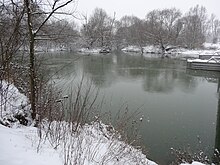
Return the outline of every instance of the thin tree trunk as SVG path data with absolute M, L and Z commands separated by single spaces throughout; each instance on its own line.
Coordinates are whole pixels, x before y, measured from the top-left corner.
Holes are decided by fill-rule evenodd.
M 36 86 L 35 79 L 36 81 L 35 68 L 35 63 L 34 48 L 34 39 L 35 38 L 31 37 L 30 44 L 30 60 L 29 58 L 30 62 L 29 60 L 30 64 L 30 95 L 31 95 L 30 97 L 31 101 L 32 117 L 34 119 L 36 119 Z
M 24 0 L 26 5 L 28 20 L 29 39 L 29 58 L 30 56 L 29 63 L 29 68 L 30 86 L 30 98 L 32 113 L 32 119 L 36 119 L 36 85 L 35 78 L 36 80 L 35 69 L 35 56 L 34 47 L 35 39 L 35 35 L 33 31 L 32 22 L 32 18 L 30 6 L 30 1 L 28 0 Z

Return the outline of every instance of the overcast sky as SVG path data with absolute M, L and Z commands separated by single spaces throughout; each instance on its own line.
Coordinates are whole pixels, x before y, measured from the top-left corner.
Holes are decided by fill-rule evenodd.
M 103 8 L 109 15 L 113 16 L 114 12 L 116 12 L 116 18 L 119 19 L 123 16 L 126 15 L 134 15 L 142 19 L 145 18 L 146 14 L 154 9 L 161 9 L 175 7 L 179 9 L 184 13 L 190 9 L 188 8 L 190 8 L 198 4 L 206 7 L 208 14 L 214 13 L 220 20 L 220 0 L 78 0 L 78 2 L 77 11 L 85 14 L 90 15 L 92 12 L 96 7 Z

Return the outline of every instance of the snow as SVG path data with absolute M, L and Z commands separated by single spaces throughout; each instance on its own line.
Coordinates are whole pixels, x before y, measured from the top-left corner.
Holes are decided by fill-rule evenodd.
M 188 163 L 183 163 L 179 165 L 205 165 L 205 164 L 195 161 L 190 164 Z
M 137 46 L 132 45 L 127 47 L 126 47 L 121 50 L 124 52 L 134 52 L 138 53 L 141 52 L 141 48 Z
M 4 82 L 6 81 L 1 81 L 0 84 L 0 123 L 10 124 L 12 124 L 8 122 L 8 120 L 12 120 L 12 121 L 16 122 L 17 118 L 16 120 L 15 116 L 20 115 L 25 116 L 26 120 L 29 120 L 30 122 L 30 106 L 28 102 L 28 98 L 23 94 L 18 91 L 18 89 L 12 84 Z
M 86 48 L 82 48 L 77 51 L 84 54 L 98 54 L 101 50 L 101 48 L 96 48 L 90 49 Z
M 205 49 L 219 49 L 220 51 L 220 43 L 212 44 L 214 43 L 204 43 L 203 45 Z
M 17 129 L 10 128 L 0 125 L 0 144 L 1 148 L 0 153 L 0 164 L 3 165 L 22 165 L 26 164 L 39 165 L 49 165 L 47 164 L 56 165 L 62 165 L 62 161 L 59 157 L 59 155 L 57 152 L 46 145 L 45 144 L 43 149 L 42 147 L 42 152 L 37 153 L 36 148 L 36 146 L 37 142 L 35 138 L 37 137 L 37 129 L 33 127 L 29 127 L 15 128 Z
M 188 59 L 187 62 L 192 63 L 192 62 L 203 63 L 220 63 L 220 58 L 219 57 L 211 56 L 212 57 L 207 60 L 203 59 Z
M 191 63 L 192 62 L 205 63 L 218 63 L 216 61 L 212 60 L 212 61 L 200 59 L 189 59 L 186 61 Z
M 38 135 L 38 128 L 30 127 L 10 128 L 0 125 L 0 144 L 1 148 L 0 153 L 0 164 L 15 165 L 22 165 L 28 162 L 32 162 L 31 165 L 45 165 L 49 164 L 58 165 L 63 165 L 65 161 L 70 161 L 77 165 L 98 165 L 102 163 L 106 165 L 114 165 L 127 164 L 134 165 L 138 164 L 149 165 L 155 165 L 157 164 L 147 159 L 145 155 L 139 150 L 123 142 L 118 140 L 111 134 L 106 131 L 107 126 L 101 123 L 96 122 L 91 125 L 86 125 L 82 128 L 76 133 L 71 135 L 72 131 L 65 132 L 69 126 L 69 124 L 65 129 L 65 121 L 61 124 L 64 129 L 62 133 L 64 141 L 59 141 L 59 145 L 53 142 L 49 135 L 48 138 L 45 138 L 46 133 L 42 135 L 43 139 L 47 139 L 43 143 L 39 143 L 40 139 Z M 69 160 L 65 157 L 68 153 L 70 157 Z M 37 152 L 38 143 L 41 149 Z M 52 125 L 57 125 L 57 123 L 53 123 Z M 54 149 L 56 144 L 56 149 Z
M 161 51 L 158 47 L 151 45 L 143 47 L 144 51 L 144 53 L 160 53 Z
M 189 50 L 189 49 L 182 48 L 178 48 L 172 49 L 168 51 L 165 52 L 165 54 L 169 54 L 169 57 L 174 58 L 199 58 L 199 55 L 211 55 L 209 56 L 216 55 L 220 55 L 220 43 L 216 44 L 208 43 L 204 43 L 204 49 Z M 150 45 L 143 47 L 143 51 L 145 54 L 149 53 L 156 54 L 160 54 L 161 52 L 160 48 L 157 46 Z M 123 52 L 134 52 L 139 53 L 141 52 L 141 48 L 137 46 L 133 45 L 134 46 L 129 46 L 122 49 Z

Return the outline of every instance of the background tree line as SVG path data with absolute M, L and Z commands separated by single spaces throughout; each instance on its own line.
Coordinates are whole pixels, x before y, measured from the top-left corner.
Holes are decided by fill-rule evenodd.
M 184 14 L 179 10 L 175 8 L 165 9 L 156 9 L 147 13 L 145 19 L 141 19 L 135 16 L 123 16 L 120 20 L 116 20 L 116 13 L 112 13 L 112 15 L 108 15 L 104 9 L 96 8 L 90 16 L 82 15 L 82 25 L 80 26 L 73 21 L 62 19 L 58 16 L 54 16 L 49 19 L 40 30 L 37 35 L 35 44 L 38 50 L 49 51 L 47 50 L 57 48 L 61 49 L 63 48 L 71 50 L 77 47 L 85 47 L 89 48 L 98 47 L 107 47 L 115 49 L 124 47 L 130 45 L 136 45 L 142 47 L 148 44 L 159 46 L 163 52 L 169 45 L 185 47 L 192 49 L 201 47 L 205 41 L 215 43 L 218 41 L 220 34 L 220 20 L 213 14 L 209 17 L 205 8 L 205 7 L 197 5 L 197 6 L 190 8 L 189 11 Z M 28 29 L 25 22 L 27 18 L 24 11 L 22 1 L 17 1 L 17 3 L 9 0 L 7 4 L 6 1 L 1 2 L 0 7 L 1 22 L 0 23 L 1 33 L 0 44 L 2 53 L 7 51 L 5 49 L 11 47 L 7 44 L 13 45 L 13 47 L 28 49 Z M 33 26 L 37 27 L 48 16 L 48 12 L 44 11 L 45 6 L 36 2 L 32 4 Z M 15 38 L 12 42 L 8 42 L 14 37 Z
M 105 46 L 117 48 L 121 48 L 130 45 L 136 45 L 141 47 L 147 44 L 159 46 L 163 52 L 169 45 L 176 46 L 186 47 L 192 49 L 201 47 L 205 41 L 216 43 L 220 35 L 220 21 L 213 14 L 209 17 L 205 8 L 205 7 L 197 5 L 197 6 L 191 8 L 188 12 L 184 14 L 179 10 L 175 8 L 165 9 L 158 9 L 151 11 L 147 13 L 145 19 L 141 19 L 135 16 L 124 16 L 119 20 L 115 20 L 115 16 L 110 16 L 102 9 L 96 8 L 93 13 L 89 18 L 85 17 L 84 23 L 80 31 L 81 36 L 83 39 L 83 46 L 91 47 L 96 46 L 100 47 Z

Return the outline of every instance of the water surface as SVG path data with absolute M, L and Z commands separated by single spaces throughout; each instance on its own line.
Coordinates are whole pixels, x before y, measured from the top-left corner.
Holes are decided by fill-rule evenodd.
M 156 57 L 143 56 L 136 54 L 128 54 L 118 53 L 103 55 L 78 55 L 73 53 L 50 55 L 46 62 L 48 67 L 54 72 L 59 69 L 60 71 L 55 74 L 54 79 L 61 84 L 63 90 L 68 94 L 71 85 L 75 79 L 79 79 L 83 74 L 85 78 L 91 80 L 94 85 L 100 89 L 100 95 L 105 96 L 105 100 L 109 101 L 109 105 L 103 106 L 103 110 L 112 111 L 113 114 L 117 112 L 120 106 L 126 104 L 130 110 L 137 110 L 139 107 L 143 116 L 143 120 L 140 126 L 140 133 L 142 137 L 143 146 L 146 148 L 148 157 L 153 160 L 161 164 L 168 164 L 171 160 L 170 148 L 181 149 L 191 148 L 192 152 L 202 150 L 211 156 L 213 152 L 215 144 L 217 112 L 218 112 L 218 82 L 219 74 L 214 72 L 207 72 L 187 70 L 185 61 L 178 59 L 163 59 Z

